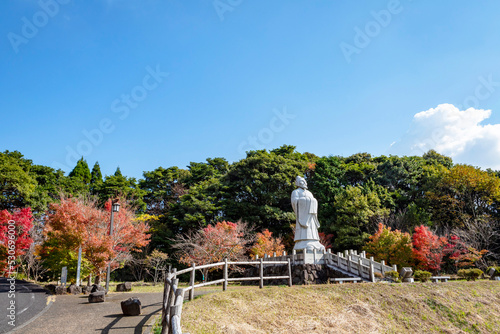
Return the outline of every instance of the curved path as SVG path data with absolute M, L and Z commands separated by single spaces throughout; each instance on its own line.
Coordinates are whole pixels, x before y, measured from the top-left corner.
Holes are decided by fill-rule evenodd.
M 50 307 L 51 299 L 47 291 L 38 285 L 19 280 L 12 281 L 5 278 L 0 278 L 0 333 L 9 333 L 22 327 L 40 315 Z

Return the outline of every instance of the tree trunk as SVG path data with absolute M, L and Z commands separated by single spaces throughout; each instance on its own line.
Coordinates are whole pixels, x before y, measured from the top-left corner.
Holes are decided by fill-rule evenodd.
M 101 276 L 99 273 L 97 276 L 96 274 L 95 280 L 95 284 L 100 285 L 101 281 Z

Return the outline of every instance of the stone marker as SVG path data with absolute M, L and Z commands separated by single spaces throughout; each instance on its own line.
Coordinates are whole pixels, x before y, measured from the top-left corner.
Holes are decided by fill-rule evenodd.
M 132 286 L 131 282 L 123 282 L 125 283 L 118 284 L 116 287 L 116 291 L 119 292 L 123 292 L 130 291 L 132 290 Z
M 88 298 L 89 303 L 95 303 L 104 302 L 105 298 L 105 291 L 98 291 L 90 293 L 90 294 Z
M 67 288 L 67 292 L 74 295 L 81 294 L 82 292 L 82 291 L 81 287 L 74 285 L 76 284 L 72 284 Z
M 121 306 L 123 314 L 129 316 L 136 316 L 141 314 L 141 304 L 140 300 L 136 297 L 133 297 L 121 302 Z
M 413 276 L 412 278 L 413 272 L 413 271 L 411 267 L 403 267 L 400 272 L 400 277 L 403 283 L 404 282 L 409 283 L 413 283 L 414 281 Z
M 494 268 L 490 268 L 490 269 L 487 274 L 489 275 L 491 280 L 494 280 L 495 279 L 494 275 L 496 271 L 496 269 Z

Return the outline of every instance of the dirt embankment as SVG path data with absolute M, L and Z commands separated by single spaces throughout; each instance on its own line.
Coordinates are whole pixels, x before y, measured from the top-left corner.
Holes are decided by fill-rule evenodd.
M 282 287 L 267 287 L 261 290 L 254 287 L 230 287 L 229 291 L 206 295 L 184 305 L 182 317 L 182 329 L 192 334 L 199 333 L 319 333 L 477 333 L 500 333 L 500 282 L 490 281 L 465 282 L 398 284 L 355 284 Z

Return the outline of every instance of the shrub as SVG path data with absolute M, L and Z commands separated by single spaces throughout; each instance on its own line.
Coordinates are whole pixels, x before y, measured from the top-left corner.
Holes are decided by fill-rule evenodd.
M 375 272 L 374 275 L 376 278 L 382 279 L 384 277 L 381 273 L 377 272 Z
M 458 276 L 464 278 L 469 281 L 470 280 L 474 281 L 480 277 L 483 273 L 484 272 L 479 269 L 463 269 L 458 271 Z
M 432 275 L 430 272 L 421 270 L 416 270 L 414 274 L 415 279 L 420 280 L 418 281 L 425 282 L 429 280 L 429 279 Z
M 384 276 L 389 279 L 395 282 L 400 282 L 399 277 L 399 273 L 396 271 L 388 271 L 384 273 Z

